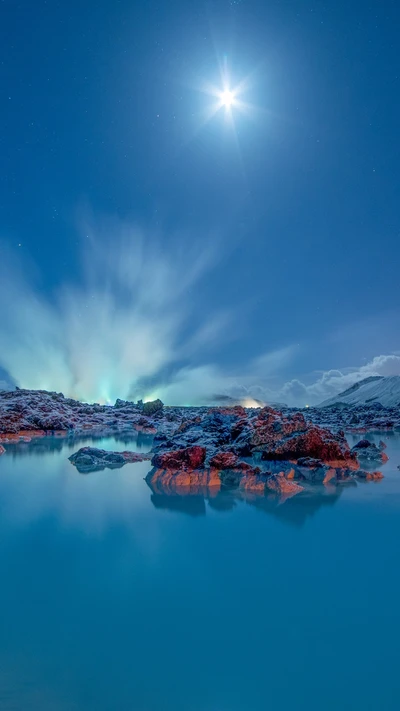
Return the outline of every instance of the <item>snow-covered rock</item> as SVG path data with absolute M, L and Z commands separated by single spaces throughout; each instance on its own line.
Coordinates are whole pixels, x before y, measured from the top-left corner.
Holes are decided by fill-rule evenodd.
M 400 376 L 395 375 L 390 377 L 372 376 L 360 381 L 338 395 L 322 402 L 319 406 L 323 408 L 328 407 L 346 405 L 371 405 L 378 403 L 385 407 L 395 407 L 400 405 Z

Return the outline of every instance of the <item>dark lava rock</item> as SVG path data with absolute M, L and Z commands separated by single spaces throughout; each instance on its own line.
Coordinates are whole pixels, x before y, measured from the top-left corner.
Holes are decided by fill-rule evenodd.
M 96 471 L 100 471 L 106 468 L 112 469 L 121 467 L 130 462 L 132 463 L 151 459 L 151 454 L 142 454 L 127 451 L 123 452 L 111 452 L 91 447 L 83 447 L 68 458 L 80 473 L 87 473 Z
M 251 470 L 252 466 L 245 462 L 240 460 L 238 456 L 232 452 L 219 452 L 211 458 L 209 463 L 211 467 L 215 468 L 219 470 L 235 469 L 246 470 Z
M 384 463 L 388 461 L 388 457 L 382 450 L 381 446 L 378 448 L 376 444 L 372 443 L 366 439 L 362 439 L 352 448 L 352 452 L 356 453 L 361 461 L 363 460 L 374 461 Z M 384 445 L 384 443 L 379 443 Z
M 123 400 L 118 398 L 115 402 L 114 407 L 114 408 L 118 409 L 123 408 L 137 408 L 137 407 L 134 402 L 128 401 Z
M 325 462 L 338 461 L 346 462 L 351 460 L 356 461 L 356 455 L 351 453 L 345 438 L 338 434 L 334 435 L 330 432 L 317 427 L 311 427 L 306 431 L 293 433 L 276 437 L 270 432 L 265 432 L 264 441 L 261 441 L 256 448 L 262 451 L 262 458 L 266 460 L 270 459 L 279 460 L 294 460 L 305 457 L 318 458 Z
M 365 403 L 367 404 L 354 405 L 344 408 L 335 407 L 327 408 L 319 408 L 315 407 L 304 410 L 304 415 L 308 421 L 330 429 L 342 428 L 351 432 L 364 432 L 368 430 L 379 430 L 383 431 L 388 430 L 400 431 L 400 406 L 383 407 L 380 403 Z
M 353 450 L 359 451 L 357 450 L 364 450 L 369 448 L 373 445 L 372 444 L 369 440 L 365 439 L 361 439 L 355 446 L 354 444 Z
M 154 467 L 161 469 L 167 469 L 176 471 L 184 469 L 195 470 L 200 468 L 204 465 L 206 454 L 206 449 L 203 447 L 197 446 L 193 446 L 154 455 L 151 462 Z
M 366 471 L 362 469 L 359 469 L 356 473 L 355 471 L 355 476 L 359 479 L 369 481 L 378 481 L 384 478 L 382 473 L 379 471 L 372 472 L 370 471 Z
M 151 416 L 162 411 L 164 407 L 164 406 L 163 402 L 159 399 L 155 399 L 157 400 L 147 402 L 143 404 L 142 409 L 141 407 L 143 415 L 147 416 Z

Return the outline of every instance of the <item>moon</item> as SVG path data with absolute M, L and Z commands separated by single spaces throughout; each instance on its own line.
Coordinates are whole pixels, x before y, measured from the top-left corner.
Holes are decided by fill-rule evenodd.
M 235 100 L 235 96 L 233 92 L 229 90 L 224 90 L 221 94 L 220 96 L 221 104 L 227 108 L 229 108 L 233 105 Z

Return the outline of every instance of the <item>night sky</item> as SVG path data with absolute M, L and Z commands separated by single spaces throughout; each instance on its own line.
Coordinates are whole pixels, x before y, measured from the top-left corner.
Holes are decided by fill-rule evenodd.
M 219 2 L 98 0 L 2 0 L 0 7 L 1 86 L 0 137 L 0 295 L 3 305 L 0 327 L 0 373 L 26 387 L 47 387 L 90 399 L 161 395 L 165 400 L 187 404 L 221 393 L 303 403 L 320 400 L 366 374 L 400 374 L 400 293 L 398 279 L 400 248 L 400 110 L 399 3 L 391 0 L 318 1 L 236 0 Z M 233 105 L 211 112 L 217 98 L 206 89 L 214 85 L 218 95 L 226 83 L 235 94 Z

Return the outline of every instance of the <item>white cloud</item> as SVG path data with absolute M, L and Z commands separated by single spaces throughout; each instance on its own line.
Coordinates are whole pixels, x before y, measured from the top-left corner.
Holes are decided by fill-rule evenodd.
M 313 382 L 306 384 L 298 380 L 293 380 L 285 384 L 281 389 L 282 399 L 291 405 L 300 406 L 307 404 L 318 404 L 324 400 L 337 395 L 357 382 L 371 376 L 383 376 L 400 375 L 400 356 L 396 355 L 381 355 L 375 357 L 368 363 L 362 366 L 343 370 L 330 370 L 322 373 Z
M 280 363 L 279 353 L 286 354 L 288 360 L 282 359 L 282 366 L 287 365 L 294 350 L 288 348 L 281 351 L 275 351 L 256 359 L 245 368 L 241 374 L 227 374 L 219 367 L 212 365 L 203 366 L 196 368 L 183 368 L 166 384 L 159 387 L 153 394 L 171 404 L 204 404 L 208 402 L 218 402 L 223 397 L 229 397 L 236 401 L 248 402 L 252 400 L 264 403 L 285 403 L 290 406 L 300 407 L 317 404 L 340 393 L 358 381 L 373 375 L 400 375 L 400 355 L 385 355 L 377 356 L 364 366 L 336 370 L 332 369 L 309 377 L 307 384 L 296 378 L 279 385 L 276 381 L 276 371 Z M 260 367 L 263 362 L 265 367 Z

